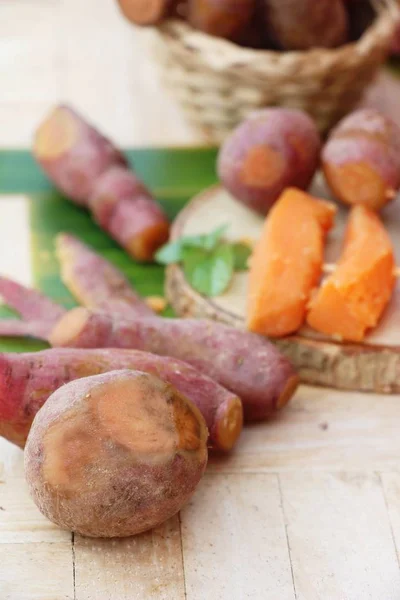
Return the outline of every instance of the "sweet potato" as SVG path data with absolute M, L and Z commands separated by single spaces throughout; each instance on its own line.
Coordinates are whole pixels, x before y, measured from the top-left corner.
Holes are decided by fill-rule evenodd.
M 130 320 L 123 320 L 104 313 L 93 313 L 81 307 L 69 312 L 56 326 L 49 339 L 53 347 L 72 347 L 97 348 L 95 347 L 133 348 L 183 360 L 239 396 L 243 403 L 245 418 L 249 420 L 263 420 L 285 405 L 290 399 L 298 386 L 298 378 L 290 362 L 270 343 L 260 336 L 221 325 L 212 321 L 202 320 L 153 318 Z
M 86 206 L 89 196 L 98 177 L 110 167 L 116 164 L 127 166 L 126 159 L 118 149 L 113 146 L 111 142 L 99 133 L 69 106 L 61 105 L 54 109 L 39 127 L 36 133 L 34 143 L 34 154 L 39 163 L 50 179 L 56 183 L 57 187 L 71 199 L 77 203 Z
M 153 312 L 141 298 L 136 294 L 128 280 L 124 276 L 121 271 L 74 236 L 62 233 L 56 237 L 56 251 L 60 266 L 62 280 L 78 302 L 88 308 L 120 315 L 126 318 L 154 316 Z
M 255 10 L 256 0 L 188 0 L 188 21 L 194 27 L 208 34 L 224 38 L 232 39 L 245 29 L 250 22 Z
M 61 527 L 89 537 L 119 537 L 132 536 L 157 526 L 177 513 L 193 494 L 204 472 L 207 462 L 207 428 L 199 411 L 183 394 L 153 375 L 135 371 L 115 371 L 109 373 L 73 381 L 57 390 L 35 417 L 25 449 L 25 473 L 32 497 L 40 510 L 46 517 Z
M 345 43 L 348 38 L 348 19 L 343 0 L 261 0 L 264 10 L 265 24 L 271 36 L 283 50 L 305 50 L 315 47 L 321 47 L 332 48 Z
M 199 409 L 205 419 L 210 435 L 210 444 L 217 450 L 228 451 L 234 446 L 241 432 L 243 419 L 242 406 L 240 399 L 186 363 L 167 357 L 162 357 L 138 351 L 118 350 L 76 350 L 52 349 L 34 353 L 16 354 L 0 354 L 0 435 L 23 448 L 35 415 L 53 392 L 66 383 L 80 378 L 116 370 L 125 369 L 137 370 L 152 374 L 169 383 L 190 399 Z
M 324 257 L 324 244 L 326 235 L 333 224 L 336 207 L 331 203 L 317 199 L 297 189 L 291 188 L 284 192 L 267 217 L 262 234 L 251 259 L 247 324 L 251 331 L 272 337 L 280 337 L 296 332 L 302 325 L 306 317 L 306 308 L 312 291 L 319 282 L 322 272 Z
M 322 161 L 325 178 L 328 185 L 337 198 L 346 204 L 362 204 L 374 210 L 378 210 L 395 198 L 397 191 L 400 187 L 400 130 L 394 122 L 374 109 L 360 109 L 343 119 L 332 132 L 322 152 Z
M 393 248 L 388 235 L 378 216 L 368 208 L 356 205 L 351 211 L 347 228 L 343 253 L 333 274 L 326 279 L 311 303 L 307 321 L 310 326 L 323 333 L 348 341 L 362 341 L 369 329 L 376 326 L 391 297 L 395 283 L 394 270 L 395 262 Z
M 28 289 L 16 282 L 4 277 L 0 277 L 0 296 L 4 302 L 20 314 L 22 321 L 14 319 L 0 320 L 0 335 L 7 336 L 14 336 L 29 335 L 42 339 L 46 339 L 56 323 L 67 312 L 64 308 L 35 290 Z
M 132 256 L 141 261 L 151 260 L 155 251 L 168 240 L 169 232 L 169 224 L 164 212 L 151 195 L 149 191 L 130 170 L 120 166 L 116 166 L 107 170 L 95 183 L 88 204 L 96 222 Z
M 165 214 L 147 189 L 128 168 L 126 159 L 113 145 L 82 118 L 77 112 L 66 106 L 58 106 L 49 116 L 38 129 L 34 144 L 34 154 L 38 162 L 49 177 L 69 198 L 91 210 L 96 221 L 133 257 L 142 261 L 151 260 L 154 253 L 168 238 L 169 225 Z
M 117 0 L 122 12 L 128 20 L 135 24 L 143 26 L 148 25 L 155 25 L 164 19 L 169 13 L 174 3 L 174 0 Z
M 308 187 L 315 173 L 319 161 L 320 139 L 315 124 L 306 114 L 298 110 L 270 108 L 254 112 L 231 134 L 221 148 L 218 159 L 218 174 L 223 184 L 232 195 L 246 205 L 265 215 L 286 187 L 293 186 L 303 189 Z
M 358 40 L 372 24 L 376 17 L 376 7 L 374 8 L 373 2 L 365 0 L 347 0 L 346 7 L 349 17 L 349 25 L 350 39 L 353 41 Z

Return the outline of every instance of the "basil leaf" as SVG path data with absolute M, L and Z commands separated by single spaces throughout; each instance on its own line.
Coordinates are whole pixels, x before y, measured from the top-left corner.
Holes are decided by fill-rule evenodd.
M 217 245 L 229 225 L 226 224 L 219 227 L 210 233 L 193 236 L 185 236 L 173 242 L 168 243 L 160 248 L 155 255 L 156 262 L 163 265 L 181 262 L 183 257 L 182 254 L 183 248 L 197 248 L 212 251 Z
M 165 265 L 181 262 L 182 258 L 182 239 L 181 239 L 168 243 L 160 248 L 155 255 L 156 262 L 160 264 Z
M 211 233 L 206 235 L 204 241 L 204 248 L 208 250 L 211 250 L 215 248 L 218 243 L 221 239 L 223 235 L 226 231 L 229 225 L 225 224 L 216 229 L 212 232 Z
M 194 236 L 189 236 L 181 238 L 181 242 L 183 247 L 192 247 L 199 248 L 207 250 L 213 250 L 216 246 L 220 240 L 224 232 L 228 229 L 228 225 L 226 224 L 219 227 L 210 233 Z
M 183 253 L 183 266 L 186 279 L 192 287 L 202 294 L 211 297 L 220 295 L 225 291 L 231 281 L 234 271 L 234 258 L 232 246 L 227 244 L 220 244 L 214 250 L 207 252 L 206 250 L 198 248 L 184 248 Z
M 234 258 L 234 271 L 244 271 L 248 270 L 248 260 L 252 253 L 252 249 L 248 245 L 241 243 L 234 243 L 232 247 Z

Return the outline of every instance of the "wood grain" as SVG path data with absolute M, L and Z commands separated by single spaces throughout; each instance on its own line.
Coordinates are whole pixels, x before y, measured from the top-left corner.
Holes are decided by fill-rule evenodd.
M 72 553 L 71 542 L 68 543 L 0 544 L 0 596 L 2 600 L 76 600 L 74 592 Z M 99 596 L 96 600 L 102 600 Z
M 235 600 L 267 598 L 283 600 L 295 600 L 278 480 L 275 475 L 242 475 L 206 475 L 193 499 L 183 510 L 181 516 L 187 600 L 200 600 L 215 598 Z
M 185 596 L 179 518 L 174 518 L 152 531 L 136 537 L 119 540 L 93 540 L 75 536 L 74 544 L 76 596 L 77 600 L 157 600 L 184 600 Z
M 297 600 L 397 600 L 400 587 L 399 567 L 390 529 L 390 525 L 380 481 L 378 475 L 350 474 L 284 474 L 280 476 L 295 585 Z
M 238 446 L 232 455 L 222 458 L 215 457 L 210 460 L 208 468 L 213 471 L 238 473 L 243 472 L 282 472 L 312 469 L 323 471 L 371 472 L 384 470 L 399 471 L 400 439 L 398 432 L 399 406 L 399 396 L 382 396 L 370 394 L 348 393 L 327 389 L 302 386 L 292 401 L 272 422 L 255 425 L 245 428 Z

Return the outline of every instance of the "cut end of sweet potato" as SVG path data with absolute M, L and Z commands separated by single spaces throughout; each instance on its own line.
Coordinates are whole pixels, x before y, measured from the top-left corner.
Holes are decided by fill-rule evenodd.
M 64 315 L 55 326 L 51 332 L 48 339 L 51 346 L 56 347 L 74 347 L 74 341 L 79 340 L 89 321 L 91 316 L 90 311 L 83 307 L 78 307 L 71 310 Z
M 130 22 L 143 26 L 156 24 L 165 14 L 169 3 L 168 0 L 118 0 L 121 10 Z
M 277 409 L 279 410 L 285 407 L 294 395 L 300 383 L 300 379 L 298 375 L 294 375 L 288 379 L 285 386 L 278 399 L 276 405 Z
M 388 189 L 387 185 L 378 172 L 366 163 L 358 162 L 354 162 L 341 165 L 337 165 L 330 163 L 325 163 L 323 167 L 326 178 L 332 190 L 337 198 L 346 204 L 351 205 L 361 204 L 373 210 L 378 211 L 389 202 L 393 199 L 396 194 L 393 189 Z
M 156 251 L 165 243 L 166 243 L 169 237 L 169 223 L 164 221 L 151 226 L 146 229 L 138 235 L 136 235 L 129 241 L 125 244 L 125 248 L 132 257 L 140 261 L 146 262 L 152 260 Z
M 234 397 L 220 407 L 216 416 L 216 423 L 215 438 L 218 442 L 218 449 L 223 451 L 228 452 L 234 447 L 241 433 L 243 426 L 243 408 L 241 400 L 236 397 Z
M 281 154 L 270 147 L 266 145 L 258 145 L 251 148 L 244 159 L 242 167 L 241 176 L 242 182 L 246 185 L 258 188 L 272 187 L 281 179 L 286 167 L 284 160 Z
M 76 143 L 79 133 L 78 125 L 72 114 L 65 107 L 61 106 L 54 109 L 52 112 L 40 126 L 36 133 L 34 143 L 34 152 L 39 160 L 54 160 L 68 152 Z

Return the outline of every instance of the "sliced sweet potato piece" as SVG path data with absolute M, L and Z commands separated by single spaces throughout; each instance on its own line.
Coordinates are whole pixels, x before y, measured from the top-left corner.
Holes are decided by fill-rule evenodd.
M 348 222 L 343 252 L 336 269 L 325 281 L 311 303 L 307 320 L 309 325 L 319 331 L 349 341 L 362 341 L 369 329 L 376 326 L 391 297 L 395 281 L 394 269 L 395 261 L 393 248 L 389 237 L 381 220 L 371 209 L 358 205 L 352 209 Z
M 325 235 L 332 226 L 336 210 L 333 204 L 313 197 L 295 188 L 287 188 L 269 214 L 261 237 L 251 260 L 250 276 L 249 281 L 248 326 L 251 331 L 273 337 L 281 337 L 297 331 L 305 320 L 307 304 L 313 289 L 318 283 L 322 272 Z

